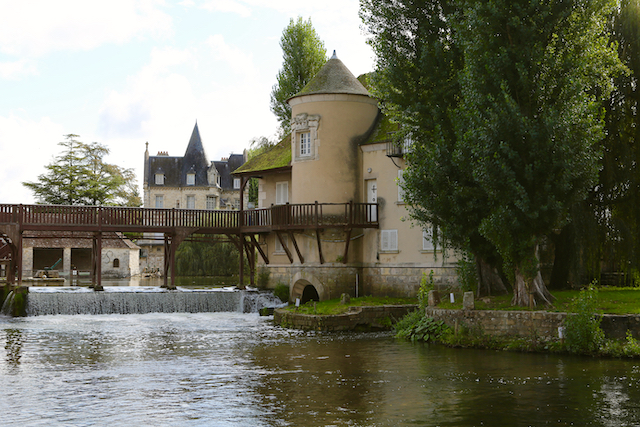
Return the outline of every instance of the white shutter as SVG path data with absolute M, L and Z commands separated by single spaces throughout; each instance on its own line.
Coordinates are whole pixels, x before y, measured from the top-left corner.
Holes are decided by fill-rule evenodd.
M 288 201 L 288 182 L 278 182 L 280 183 L 276 183 L 276 204 L 279 205 L 286 204 Z
M 381 230 L 381 251 L 398 251 L 398 245 L 397 230 Z

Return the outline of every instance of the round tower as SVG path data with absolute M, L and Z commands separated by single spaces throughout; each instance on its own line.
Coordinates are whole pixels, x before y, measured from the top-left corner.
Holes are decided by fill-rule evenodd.
M 377 101 L 336 56 L 334 51 L 333 55 L 301 92 L 288 100 L 292 109 L 291 132 L 292 156 L 292 203 L 342 203 L 359 200 L 358 193 L 358 143 L 365 138 L 372 128 L 378 113 Z

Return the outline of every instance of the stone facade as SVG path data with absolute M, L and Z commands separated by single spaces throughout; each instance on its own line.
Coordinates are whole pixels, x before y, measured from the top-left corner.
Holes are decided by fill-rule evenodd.
M 31 277 L 38 271 L 55 266 L 58 275 L 68 278 L 74 277 L 79 272 L 90 272 L 91 266 L 92 234 L 79 232 L 58 232 L 46 234 L 42 232 L 25 232 L 23 243 L 23 277 Z M 139 274 L 139 256 L 140 248 L 120 233 L 103 233 L 102 242 L 102 256 L 101 267 L 103 277 L 112 278 L 125 278 Z

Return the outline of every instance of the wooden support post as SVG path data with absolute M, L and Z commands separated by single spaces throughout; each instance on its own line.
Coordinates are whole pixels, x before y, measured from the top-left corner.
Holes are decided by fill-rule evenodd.
M 303 263 L 304 265 L 304 259 L 298 246 L 294 235 L 292 231 L 289 231 L 288 234 L 293 244 L 297 254 L 302 265 Z
M 316 237 L 319 255 L 320 263 L 323 264 L 325 263 L 324 258 L 322 250 L 320 235 L 321 230 L 320 229 L 316 229 Z
M 284 241 L 279 231 L 276 231 L 276 235 L 282 246 L 285 251 L 286 254 L 290 261 L 290 263 L 293 263 L 293 258 L 291 253 L 288 247 Z
M 93 234 L 92 257 L 92 282 L 91 287 L 96 291 L 103 291 L 104 289 L 101 283 L 101 263 L 102 259 L 101 255 L 102 245 L 102 233 L 99 231 Z
M 258 242 L 255 238 L 255 235 L 251 234 L 253 235 L 250 235 L 250 238 L 253 244 L 258 251 L 262 258 L 265 263 L 265 264 L 269 264 L 269 260 L 267 256 L 264 252 L 260 246 Z
M 238 247 L 239 253 L 239 283 L 238 288 L 240 289 L 244 289 L 244 253 L 243 246 L 244 238 L 243 234 L 239 234 L 239 243 Z
M 343 257 L 343 264 L 346 264 L 348 261 L 348 251 L 350 243 L 351 238 L 351 234 L 352 230 L 350 228 L 348 229 L 347 230 L 346 241 L 344 254 Z
M 250 285 L 255 287 L 255 280 L 254 282 L 255 272 L 255 250 L 253 246 L 250 241 L 246 241 L 243 236 L 243 242 L 244 250 L 246 251 L 250 269 Z

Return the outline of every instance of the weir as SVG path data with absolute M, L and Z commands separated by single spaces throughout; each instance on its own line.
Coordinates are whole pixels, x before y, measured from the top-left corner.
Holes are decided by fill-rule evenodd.
M 127 314 L 166 313 L 235 312 L 252 313 L 266 307 L 271 308 L 283 305 L 279 299 L 269 292 L 247 291 L 228 288 L 200 290 L 181 289 L 169 291 L 153 287 L 130 288 L 122 287 L 105 287 L 105 291 L 98 293 L 86 288 L 33 288 L 27 293 L 25 310 L 27 316 L 93 314 Z M 9 295 L 1 310 L 4 315 L 12 312 L 13 295 Z

